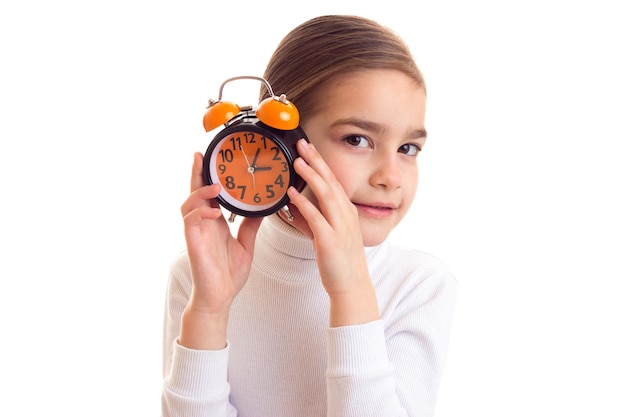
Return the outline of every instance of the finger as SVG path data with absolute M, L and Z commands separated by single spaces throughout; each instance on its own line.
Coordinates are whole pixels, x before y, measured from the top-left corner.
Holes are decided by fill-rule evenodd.
M 223 216 L 220 209 L 211 207 L 203 206 L 190 211 L 183 216 L 183 220 L 185 225 L 186 230 L 187 230 L 195 226 L 199 226 L 206 220 L 214 220 Z
M 181 212 L 184 217 L 187 214 L 198 207 L 207 206 L 214 208 L 219 208 L 219 206 L 214 199 L 219 195 L 221 188 L 217 183 L 212 185 L 204 186 L 193 190 L 186 200 L 181 206 Z
M 351 208 L 352 204 L 346 194 L 343 188 L 326 163 L 321 158 L 315 149 L 310 155 L 316 160 L 317 169 L 308 164 L 302 157 L 296 159 L 294 166 L 296 172 L 306 181 L 307 186 L 314 195 L 318 203 L 320 209 L 325 216 L 330 216 L 346 207 Z
M 314 171 L 323 178 L 329 180 L 335 179 L 334 174 L 330 168 L 326 163 L 313 144 L 310 143 L 303 139 L 300 139 L 297 144 L 299 154 Z
M 303 146 L 304 155 L 316 166 L 314 167 L 308 164 L 302 156 L 296 159 L 294 166 L 297 173 L 306 181 L 308 189 L 314 194 L 317 205 L 303 196 L 299 199 L 297 195 L 290 197 L 309 225 L 315 235 L 320 236 L 325 235 L 332 230 L 341 231 L 351 230 L 358 219 L 358 212 L 334 174 L 313 146 Z
M 333 172 L 313 144 L 308 143 L 304 140 L 300 140 L 297 145 L 300 153 L 300 158 L 296 160 L 295 169 L 306 182 L 316 196 L 318 200 L 323 203 L 336 196 L 345 197 L 345 192 Z M 331 202 L 332 205 L 337 202 Z
M 330 187 L 329 182 L 325 179 L 310 165 L 305 161 L 303 157 L 298 157 L 294 162 L 294 168 L 297 174 L 305 181 L 307 186 L 313 193 L 318 200 L 322 198 L 329 197 L 324 195 L 324 193 L 330 193 Z
M 190 185 L 190 191 L 192 192 L 197 189 L 205 185 L 206 185 L 203 175 L 202 171 L 203 163 L 203 156 L 200 152 L 196 152 L 194 155 Z
M 291 202 L 297 209 L 300 214 L 306 221 L 313 235 L 309 235 L 309 238 L 313 238 L 323 231 L 329 231 L 329 225 L 326 219 L 314 204 L 305 196 L 301 193 L 297 191 L 293 186 L 288 189 L 288 194 Z
M 194 158 L 190 183 L 190 190 L 192 193 L 196 190 L 201 188 L 207 185 L 203 173 L 203 163 L 204 157 L 201 153 L 197 152 L 194 154 Z M 210 197 L 209 206 L 216 208 L 220 205 L 213 199 L 217 197 L 217 194 Z

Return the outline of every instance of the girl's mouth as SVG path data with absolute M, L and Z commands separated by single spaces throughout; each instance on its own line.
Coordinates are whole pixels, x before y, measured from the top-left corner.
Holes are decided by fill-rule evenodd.
M 391 206 L 387 205 L 371 204 L 373 205 L 354 203 L 360 213 L 364 214 L 371 217 L 380 218 L 385 218 L 391 216 L 395 212 L 395 208 Z

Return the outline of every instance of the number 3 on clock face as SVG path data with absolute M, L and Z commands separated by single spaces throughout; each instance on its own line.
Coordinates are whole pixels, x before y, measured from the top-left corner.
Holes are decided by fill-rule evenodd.
M 302 189 L 301 180 L 293 170 L 293 162 L 295 158 L 295 142 L 298 135 L 288 138 L 276 136 L 272 130 L 260 127 L 256 124 L 248 124 L 244 123 L 224 130 L 213 139 L 205 155 L 204 166 L 205 179 L 208 184 L 219 183 L 222 189 L 217 199 L 219 203 L 233 213 L 250 217 L 257 217 L 272 214 L 288 203 L 287 190 L 290 184 Z M 305 137 L 303 131 L 300 137 Z

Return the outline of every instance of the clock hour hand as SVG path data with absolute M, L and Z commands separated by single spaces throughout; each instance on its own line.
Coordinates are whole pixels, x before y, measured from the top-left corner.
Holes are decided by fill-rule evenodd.
M 258 157 L 259 157 L 260 151 L 262 149 L 258 148 L 257 149 L 252 162 L 251 165 L 253 167 L 256 169 L 256 165 Z
M 254 168 L 255 172 L 258 171 L 268 171 L 272 170 L 272 167 L 268 166 L 266 167 L 256 167 Z

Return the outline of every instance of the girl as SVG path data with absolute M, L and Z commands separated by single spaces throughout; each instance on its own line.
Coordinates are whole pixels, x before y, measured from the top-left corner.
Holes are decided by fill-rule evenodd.
M 407 213 L 416 192 L 418 176 L 417 157 L 425 144 L 425 83 L 406 45 L 391 31 L 370 20 L 352 16 L 322 16 L 301 24 L 283 39 L 271 59 L 264 76 L 276 91 L 284 92 L 300 111 L 301 125 L 311 142 L 300 141 L 295 169 L 308 185 L 301 193 L 289 190 L 293 222 L 282 218 L 283 214 L 243 219 L 235 239 L 214 199 L 219 194 L 219 185 L 206 186 L 202 176 L 202 154 L 195 154 L 191 182 L 191 193 L 182 206 L 187 249 L 171 266 L 164 329 L 164 381 L 161 410 L 164 416 L 314 417 L 331 416 L 432 416 L 448 344 L 457 282 L 442 262 L 424 253 L 392 245 L 386 238 Z

